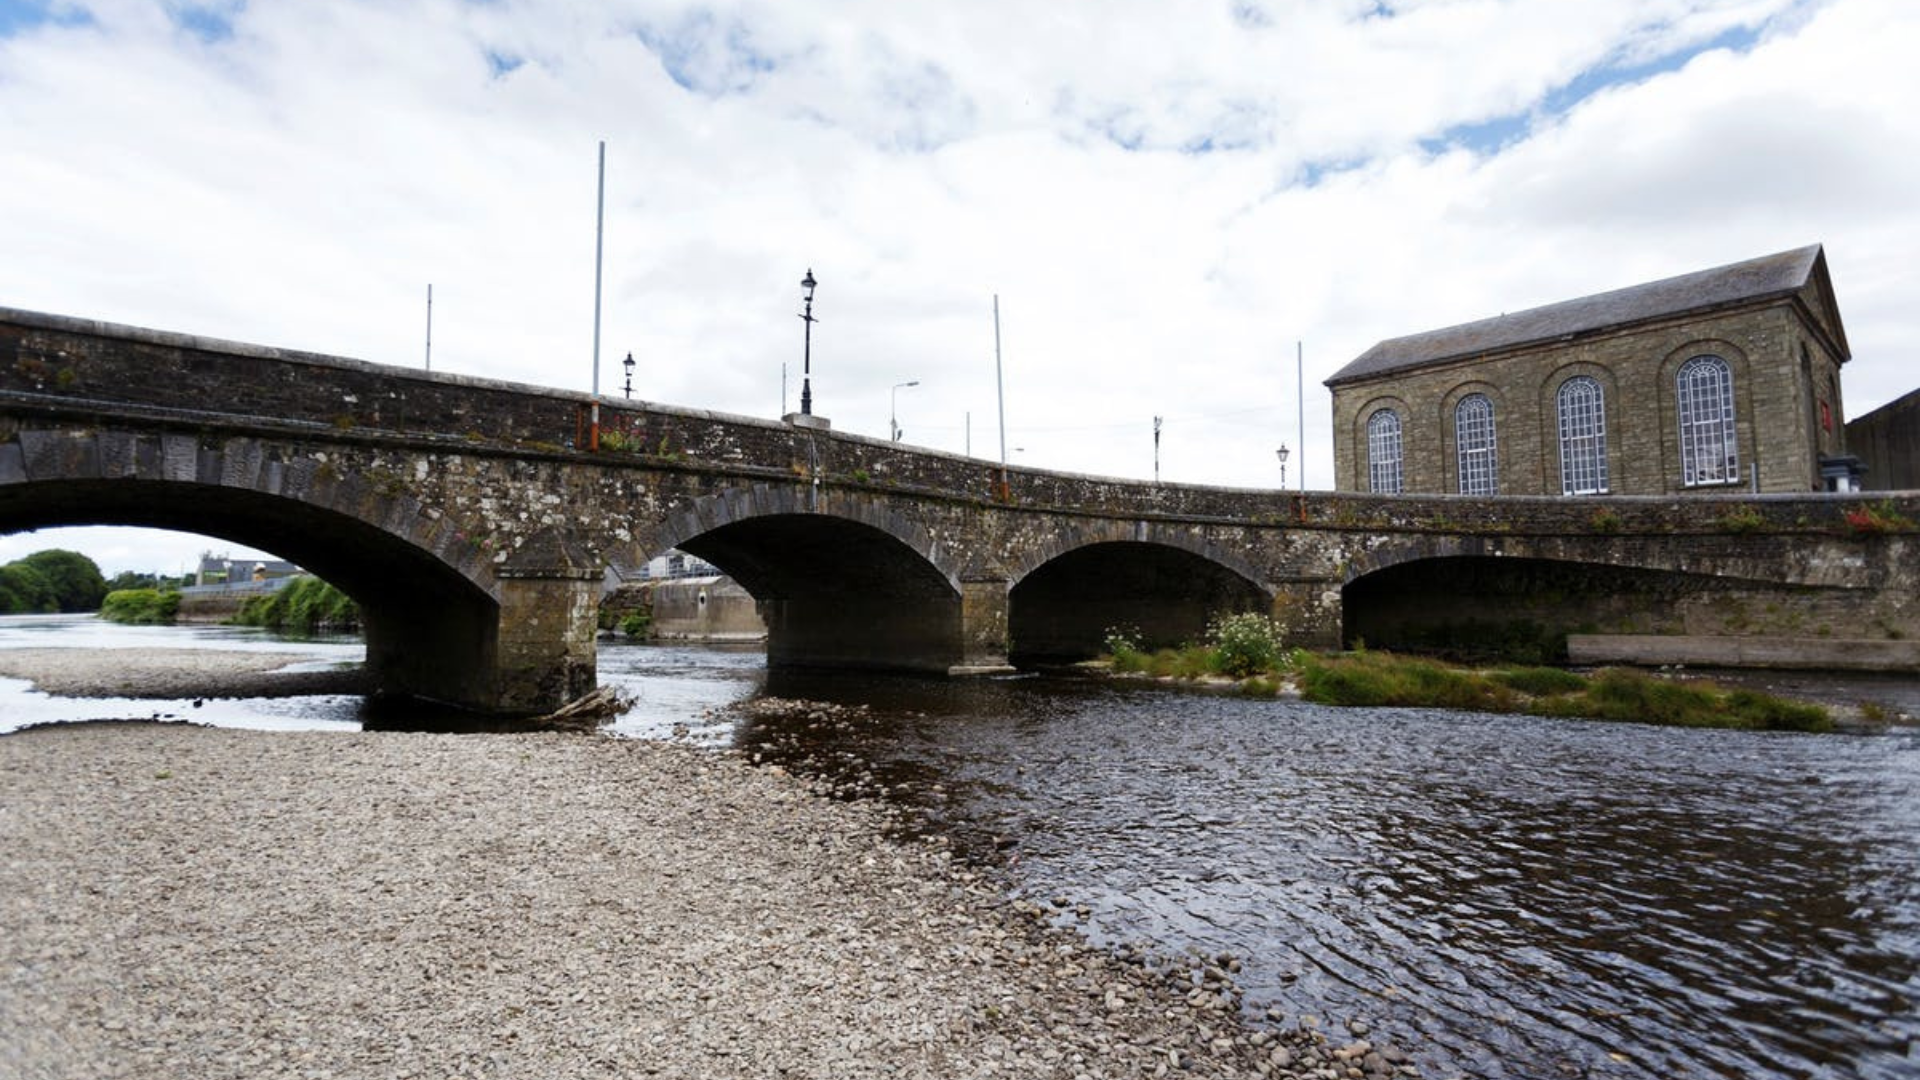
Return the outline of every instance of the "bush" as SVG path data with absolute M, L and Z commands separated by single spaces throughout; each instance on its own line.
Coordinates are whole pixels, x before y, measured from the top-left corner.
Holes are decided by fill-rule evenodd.
M 269 595 L 248 598 L 233 621 L 238 624 L 264 627 L 293 633 L 350 632 L 360 628 L 360 613 L 356 603 L 332 585 L 316 577 L 301 575 Z
M 1241 678 L 1273 670 L 1278 666 L 1282 651 L 1283 629 L 1275 620 L 1257 613 L 1247 612 L 1221 616 L 1210 626 L 1215 670 L 1230 677 Z
M 178 591 L 142 588 L 109 592 L 103 599 L 100 610 L 100 617 L 117 623 L 141 625 L 159 625 L 170 624 L 174 621 L 182 596 Z
M 643 611 L 633 611 L 621 618 L 618 627 L 621 633 L 630 638 L 646 637 L 650 632 L 651 620 L 650 613 Z

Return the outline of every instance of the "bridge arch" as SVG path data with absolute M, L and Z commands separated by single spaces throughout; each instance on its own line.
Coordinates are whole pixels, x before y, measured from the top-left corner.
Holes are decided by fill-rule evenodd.
M 711 562 L 753 595 L 768 629 L 768 664 L 773 667 L 850 667 L 945 673 L 964 661 L 962 589 L 957 567 L 922 525 L 899 514 L 883 501 L 845 492 L 818 492 L 806 486 L 759 485 L 723 491 L 697 500 L 671 514 L 650 541 L 655 551 L 674 547 Z
M 1017 666 L 1087 659 L 1103 651 L 1106 634 L 1115 628 L 1137 632 L 1144 647 L 1155 648 L 1204 639 L 1209 621 L 1221 614 L 1244 611 L 1271 613 L 1275 594 L 1252 564 L 1198 535 L 1141 522 L 1133 526 L 1084 531 L 1040 544 L 1014 575 L 1008 591 L 1009 657 Z
M 422 697 L 471 707 L 496 708 L 499 700 L 501 586 L 482 537 L 466 535 L 449 516 L 429 514 L 416 498 L 346 468 L 326 453 L 241 437 L 210 446 L 190 435 L 130 435 L 44 430 L 20 433 L 18 458 L 0 461 L 0 532 L 73 525 L 125 525 L 169 529 L 214 536 L 280 555 L 330 581 L 362 607 L 370 685 L 376 692 Z

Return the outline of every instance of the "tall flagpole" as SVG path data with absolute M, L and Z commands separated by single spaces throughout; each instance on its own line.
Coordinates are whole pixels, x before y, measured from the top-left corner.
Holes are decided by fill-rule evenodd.
M 1306 469 L 1304 454 L 1305 445 L 1304 432 L 1304 385 L 1303 362 L 1303 343 L 1297 339 L 1296 353 L 1298 420 L 1297 444 L 1300 456 L 1298 475 L 1298 490 L 1304 492 Z
M 998 296 L 994 293 L 993 305 L 996 370 L 996 387 L 999 417 L 1000 460 L 1004 470 L 1007 464 L 1007 456 L 1004 407 L 1004 387 L 1001 356 L 1001 338 Z
M 425 370 L 431 371 L 431 342 L 432 322 L 433 288 L 432 284 L 428 282 L 426 294 L 426 324 L 425 347 Z
M 599 141 L 598 160 L 594 308 L 592 374 L 592 400 L 590 410 L 589 449 L 596 452 L 599 448 L 600 422 L 600 394 L 599 381 L 601 338 L 601 312 L 604 218 L 605 140 Z

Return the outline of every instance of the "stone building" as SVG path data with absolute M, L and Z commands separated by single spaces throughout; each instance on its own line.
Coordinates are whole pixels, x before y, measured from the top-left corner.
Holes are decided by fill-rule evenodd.
M 1347 491 L 1535 495 L 1655 494 L 1741 490 L 1797 492 L 1845 485 L 1848 473 L 1839 371 L 1850 355 L 1821 246 L 1815 245 L 1735 264 L 1378 343 L 1326 381 L 1332 392 L 1337 490 Z

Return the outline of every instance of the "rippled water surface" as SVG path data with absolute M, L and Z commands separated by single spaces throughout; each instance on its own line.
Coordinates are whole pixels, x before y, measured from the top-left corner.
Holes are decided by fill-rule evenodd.
M 1251 1003 L 1340 1022 L 1356 1017 L 1426 1050 L 1426 1074 L 1507 1077 L 1914 1077 L 1920 1070 L 1920 737 L 1747 734 L 1408 710 L 1352 710 L 1038 679 L 948 685 L 775 678 L 772 692 L 877 703 L 874 720 L 832 740 L 950 825 L 1008 846 L 1017 884 L 1041 900 L 1064 896 L 1095 938 L 1236 954 Z M 783 746 L 778 732 L 746 730 L 744 744 Z
M 803 768 L 870 777 L 935 827 L 1002 861 L 1017 890 L 1065 908 L 1095 939 L 1236 954 L 1254 1014 L 1315 1015 L 1334 1025 L 1357 1017 L 1416 1052 L 1426 1076 L 1871 1078 L 1920 1077 L 1920 735 L 1820 736 L 1708 732 L 1426 711 L 1337 709 L 1037 677 L 960 681 L 769 675 L 758 651 L 604 646 L 601 675 L 638 699 L 617 733 L 733 744 Z M 863 704 L 870 711 L 846 728 L 801 721 L 736 725 L 718 708 L 761 693 Z

